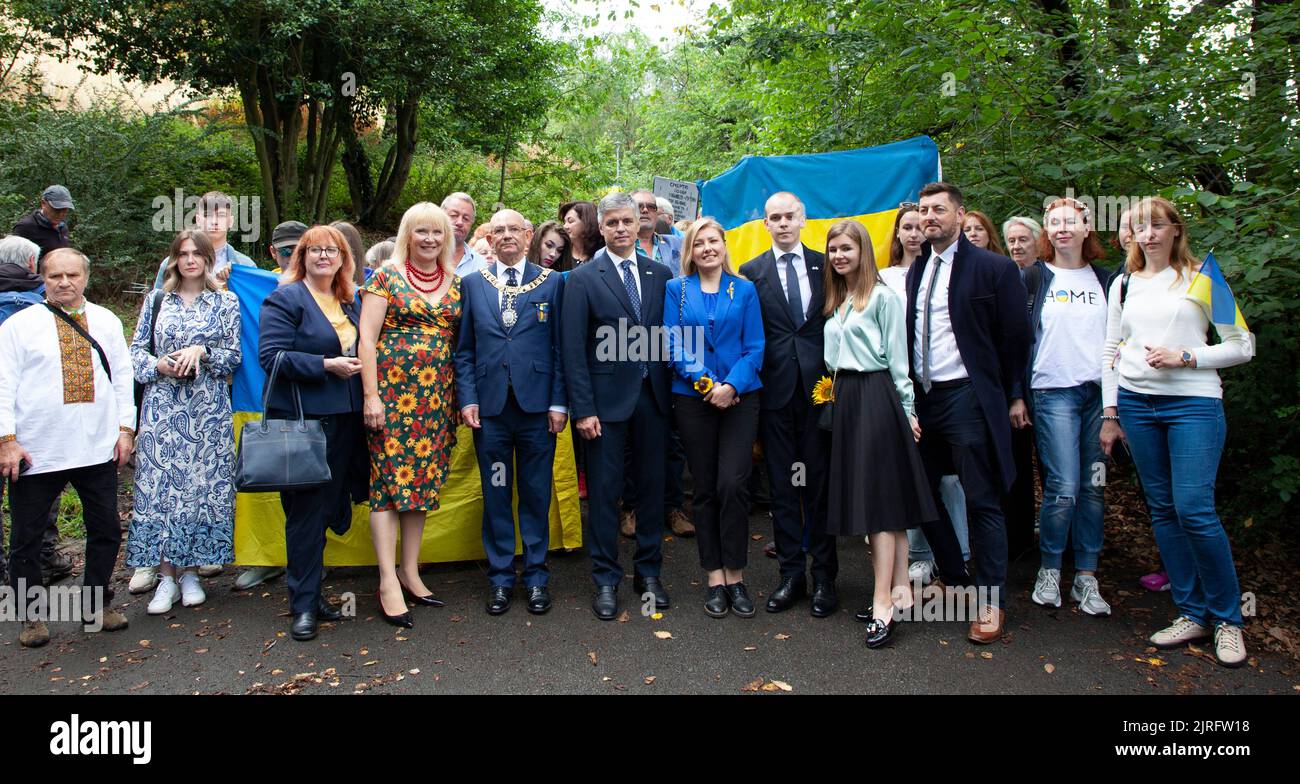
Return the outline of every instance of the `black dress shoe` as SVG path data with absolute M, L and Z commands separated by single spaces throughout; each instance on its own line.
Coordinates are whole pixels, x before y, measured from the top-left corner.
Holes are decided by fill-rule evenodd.
M 811 603 L 811 616 L 819 618 L 827 617 L 834 613 L 838 606 L 838 599 L 834 583 L 830 581 L 825 581 L 814 584 Z
M 503 586 L 495 586 L 491 589 L 486 609 L 488 615 L 500 615 L 505 613 L 509 609 L 511 598 L 510 596 L 511 588 Z
M 436 598 L 431 594 L 423 596 L 418 596 L 408 589 L 399 581 L 400 587 L 405 598 L 419 605 L 431 607 L 441 607 L 446 606 L 444 602 Z
M 878 648 L 883 646 L 891 639 L 897 624 L 892 618 L 887 622 L 883 622 L 873 619 L 868 627 L 865 643 L 868 648 Z
M 413 619 L 409 610 L 399 615 L 389 615 L 385 610 L 382 603 L 381 592 L 377 590 L 375 596 L 379 606 L 380 613 L 389 624 L 403 628 L 413 628 Z
M 537 615 L 546 614 L 551 608 L 551 600 L 547 586 L 534 586 L 528 588 L 528 593 L 527 608 L 529 613 Z
M 616 586 L 599 586 L 592 602 L 593 613 L 601 620 L 613 620 L 617 613 L 618 608 L 617 591 Z
M 873 620 L 874 616 L 873 606 L 869 604 L 861 610 L 855 613 L 854 619 L 863 623 L 869 623 Z
M 318 620 L 323 621 L 335 622 L 341 620 L 343 616 L 341 611 L 335 608 L 322 596 L 318 600 L 318 608 L 316 614 Z
M 782 612 L 792 607 L 794 603 L 807 595 L 806 582 L 802 577 L 782 577 L 778 586 L 770 595 L 766 604 L 766 611 L 773 613 Z
M 725 586 L 732 610 L 738 617 L 747 618 L 754 617 L 756 610 L 754 605 L 748 594 L 743 581 Z
M 662 610 L 670 607 L 670 599 L 658 577 L 636 577 L 634 581 L 634 588 L 639 596 L 649 593 L 653 594 L 656 610 Z
M 709 586 L 704 605 L 705 612 L 711 617 L 716 618 L 722 618 L 727 615 L 729 608 L 729 601 L 726 588 L 723 585 Z
M 291 624 L 291 635 L 294 640 L 303 641 L 311 640 L 317 636 L 318 626 L 316 613 L 312 612 L 303 612 L 295 615 Z

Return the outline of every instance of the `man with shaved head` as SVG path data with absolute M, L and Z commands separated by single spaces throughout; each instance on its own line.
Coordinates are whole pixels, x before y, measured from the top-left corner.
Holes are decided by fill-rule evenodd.
M 490 224 L 497 260 L 462 278 L 463 307 L 455 363 L 457 391 L 464 422 L 472 428 L 484 499 L 483 542 L 489 565 L 490 592 L 485 610 L 493 616 L 507 612 L 517 577 L 514 564 L 516 529 L 511 497 L 517 472 L 519 503 L 518 530 L 523 546 L 522 578 L 527 592 L 527 611 L 540 615 L 551 609 L 546 561 L 555 438 L 566 426 L 568 409 L 560 350 L 559 309 L 565 284 L 562 276 L 525 260 L 532 233 L 524 217 L 514 210 L 502 209 L 493 215 Z
M 793 193 L 777 192 L 765 203 L 764 222 L 774 246 L 742 266 L 740 273 L 756 284 L 762 312 L 766 349 L 761 373 L 762 393 L 759 430 L 771 484 L 771 503 L 780 581 L 766 603 L 767 612 L 783 612 L 807 594 L 806 568 L 809 555 L 813 582 L 811 615 L 825 618 L 834 612 L 838 603 L 835 585 L 838 567 L 834 537 L 823 533 L 827 509 L 829 434 L 818 427 L 819 408 L 812 405 L 812 389 L 825 372 L 823 352 L 823 254 L 804 246 L 799 236 L 806 222 L 804 205 Z

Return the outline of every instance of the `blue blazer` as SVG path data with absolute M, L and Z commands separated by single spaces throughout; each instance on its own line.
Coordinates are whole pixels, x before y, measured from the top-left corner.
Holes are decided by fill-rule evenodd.
M 720 284 L 711 337 L 709 332 L 707 310 L 698 274 L 672 280 L 667 283 L 664 307 L 664 323 L 667 333 L 673 372 L 672 389 L 674 394 L 701 396 L 692 386 L 705 374 L 716 383 L 729 383 L 740 395 L 761 389 L 760 375 L 765 348 L 762 314 L 755 285 L 747 279 L 724 272 Z
M 479 405 L 481 416 L 498 416 L 504 410 L 508 388 L 512 387 L 520 408 L 529 413 L 546 412 L 551 406 L 567 406 L 560 344 L 560 307 L 564 289 L 564 278 L 559 272 L 553 272 L 536 288 L 517 297 L 514 306 L 518 318 L 515 324 L 508 332 L 502 323 L 498 292 L 479 271 L 462 278 L 463 304 L 458 345 L 454 356 L 459 407 Z M 543 272 L 540 266 L 526 262 L 521 283 L 528 284 Z M 496 263 L 488 270 L 495 273 Z
M 571 418 L 575 420 L 594 415 L 603 421 L 620 422 L 628 420 L 634 411 L 643 381 L 639 362 L 630 358 L 636 334 L 644 336 L 642 346 L 647 350 L 649 378 L 656 404 L 665 416 L 671 411 L 669 370 L 656 327 L 662 327 L 665 285 L 673 276 L 668 268 L 638 253 L 637 266 L 640 282 L 641 314 L 634 313 L 619 270 L 610 259 L 606 249 L 600 249 L 590 261 L 572 270 L 565 284 L 562 325 L 562 347 Z M 631 329 L 640 326 L 648 330 Z
M 1028 296 L 1017 265 L 1008 258 L 976 247 L 959 232 L 950 280 L 948 305 L 953 332 L 962 361 L 967 371 L 995 445 L 1005 491 L 1011 488 L 1016 472 L 1011 450 L 1011 431 L 1008 408 L 1013 391 L 1019 390 L 1028 360 L 1031 338 L 1026 304 Z M 913 360 L 917 318 L 917 293 L 931 255 L 929 242 L 921 247 L 920 255 L 906 275 L 908 360 Z M 917 379 L 920 369 L 912 366 L 912 374 L 919 398 L 924 396 Z
M 322 415 L 362 411 L 362 387 L 359 373 L 345 380 L 325 371 L 324 359 L 343 355 L 337 334 L 316 303 L 304 280 L 276 288 L 263 303 L 259 317 L 259 363 L 269 377 L 277 352 L 285 352 L 276 384 L 268 402 L 268 409 L 291 413 L 294 409 L 291 381 L 297 382 L 305 415 Z M 355 327 L 359 324 L 360 298 L 355 297 L 352 303 L 342 303 L 343 310 Z

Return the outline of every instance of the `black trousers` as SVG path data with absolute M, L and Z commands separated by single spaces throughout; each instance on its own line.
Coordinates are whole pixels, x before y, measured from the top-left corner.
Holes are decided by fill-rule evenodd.
M 685 504 L 683 472 L 686 466 L 686 455 L 675 419 L 670 417 L 668 435 L 665 468 L 665 516 L 669 510 L 683 508 Z M 625 475 L 622 499 L 623 508 L 629 510 L 637 509 L 638 497 L 635 473 L 632 469 L 633 456 L 630 447 L 625 450 Z
M 948 585 L 959 586 L 971 584 L 952 523 L 939 496 L 939 484 L 944 475 L 955 473 L 959 476 L 965 493 L 971 554 L 977 570 L 974 582 L 977 586 L 997 589 L 997 595 L 987 599 L 998 606 L 1005 606 L 1008 556 L 1006 526 L 1001 504 L 1001 478 L 994 445 L 972 384 L 966 381 L 936 384 L 928 394 L 921 391 L 919 383 L 916 409 L 922 433 L 919 448 L 939 515 L 939 520 L 922 523 L 922 528 L 934 554 L 941 578 Z
M 282 507 L 286 517 L 286 581 L 290 594 L 291 611 L 295 614 L 317 611 L 323 570 L 323 553 L 325 548 L 327 527 L 342 535 L 350 526 L 358 454 L 364 454 L 362 420 L 359 412 L 307 417 L 321 420 L 326 437 L 326 459 L 331 471 L 332 481 L 323 487 L 280 493 Z M 289 418 L 288 412 L 269 411 L 267 418 Z
M 837 577 L 838 567 L 835 537 L 817 531 L 825 524 L 829 475 L 828 464 L 830 442 L 829 433 L 817 427 L 818 409 L 797 389 L 786 408 L 760 411 L 759 426 L 769 478 L 775 542 L 781 577 L 803 579 L 807 561 L 804 549 L 805 534 L 814 582 L 832 581 Z
M 741 570 L 747 565 L 749 496 L 748 482 L 752 466 L 752 450 L 757 431 L 759 407 L 759 393 L 742 396 L 740 403 L 722 411 L 696 396 L 674 395 L 675 418 L 694 483 L 692 511 L 701 566 L 706 571 L 724 569 Z
M 112 460 L 101 464 L 23 476 L 17 481 L 9 483 L 10 504 L 12 516 L 10 537 L 9 570 L 10 585 L 16 590 L 20 579 L 28 586 L 39 585 L 41 580 L 41 551 L 49 521 L 50 508 L 69 483 L 80 496 L 86 533 L 85 566 L 82 584 L 89 588 L 103 588 L 105 607 L 111 602 L 113 595 L 110 582 L 122 539 L 122 533 L 117 511 L 117 466 Z M 86 608 L 94 611 L 93 603 Z
M 1035 432 L 1032 427 L 1011 430 L 1011 446 L 1017 477 L 1003 500 L 1003 509 L 1006 522 L 1009 555 L 1014 558 L 1031 549 L 1037 551 L 1034 538 L 1034 527 L 1037 521 L 1035 509 L 1034 474 Z
M 631 469 L 637 484 L 635 575 L 642 577 L 659 577 L 662 560 L 661 542 L 664 517 L 664 498 L 668 419 L 656 405 L 649 381 L 642 383 L 631 419 L 620 422 L 600 422 L 602 435 L 587 442 L 588 468 L 588 551 L 592 561 L 592 578 L 598 586 L 618 585 L 624 575 L 618 560 L 618 503 L 624 487 L 625 450 L 630 443 L 633 456 Z

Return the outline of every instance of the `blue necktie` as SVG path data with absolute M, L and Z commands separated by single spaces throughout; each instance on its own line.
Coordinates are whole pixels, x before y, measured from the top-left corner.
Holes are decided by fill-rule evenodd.
M 797 274 L 794 265 L 795 254 L 787 253 L 782 256 L 786 271 L 786 281 L 787 297 L 790 314 L 796 329 L 802 326 L 806 320 L 802 303 L 801 291 Z
M 620 263 L 623 270 L 623 282 L 639 324 L 641 320 L 641 301 L 632 269 L 632 261 L 624 260 Z M 642 378 L 648 377 L 648 366 L 644 361 L 639 363 Z

